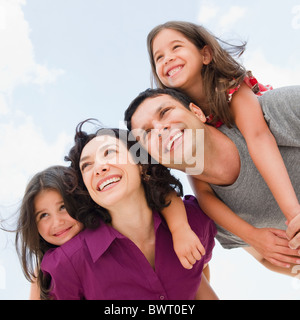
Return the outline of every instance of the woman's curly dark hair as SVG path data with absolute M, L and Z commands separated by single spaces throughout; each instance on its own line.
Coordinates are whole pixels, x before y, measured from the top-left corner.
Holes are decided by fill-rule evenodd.
M 138 143 L 130 131 L 113 128 L 105 128 L 101 127 L 95 133 L 89 134 L 83 131 L 83 126 L 91 119 L 78 123 L 74 140 L 75 143 L 65 160 L 71 162 L 70 166 L 73 170 L 74 174 L 73 196 L 83 199 L 82 203 L 76 211 L 76 215 L 74 218 L 82 223 L 88 228 L 97 228 L 101 220 L 107 223 L 111 223 L 111 217 L 108 210 L 96 204 L 91 198 L 83 181 L 79 164 L 81 154 L 84 147 L 93 139 L 98 136 L 110 135 L 122 141 L 127 147 L 137 165 L 141 166 L 141 176 L 147 202 L 149 206 L 152 210 L 160 211 L 171 203 L 167 199 L 171 192 L 176 192 L 178 196 L 183 196 L 183 188 L 181 182 L 171 174 L 169 169 L 156 162 Z

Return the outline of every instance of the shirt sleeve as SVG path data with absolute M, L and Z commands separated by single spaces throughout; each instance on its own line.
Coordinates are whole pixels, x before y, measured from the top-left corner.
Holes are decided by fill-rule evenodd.
M 206 253 L 204 256 L 204 264 L 208 263 L 211 260 L 212 256 L 213 249 L 215 245 L 215 237 L 217 233 L 216 225 L 215 225 L 214 221 L 209 218 L 201 209 L 196 198 L 191 195 L 187 195 L 184 197 L 184 201 L 187 213 L 189 223 L 194 232 L 196 233 L 205 249 Z
M 56 248 L 56 249 L 48 251 L 43 258 L 41 268 L 44 274 L 51 278 L 50 291 L 50 295 L 51 299 L 56 300 L 78 300 L 83 299 L 82 285 L 80 280 L 70 260 L 61 248 Z

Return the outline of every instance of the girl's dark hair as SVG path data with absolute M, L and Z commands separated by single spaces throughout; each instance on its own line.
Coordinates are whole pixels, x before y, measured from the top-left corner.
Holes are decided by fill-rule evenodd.
M 41 291 L 41 299 L 48 299 L 49 287 L 49 282 L 40 269 L 41 262 L 45 252 L 51 248 L 55 248 L 56 246 L 49 243 L 40 236 L 37 227 L 34 203 L 36 197 L 42 190 L 55 190 L 59 192 L 63 199 L 65 207 L 69 214 L 77 210 L 77 200 L 72 196 L 70 187 L 73 180 L 73 175 L 70 168 L 62 166 L 52 166 L 36 174 L 28 183 L 20 208 L 20 213 L 17 224 L 15 243 L 17 251 L 25 277 L 31 282 L 36 279 Z
M 207 44 L 212 50 L 212 59 L 211 63 L 207 65 L 203 65 L 202 71 L 203 87 L 207 102 L 207 106 L 198 106 L 205 108 L 205 110 L 214 116 L 213 123 L 221 119 L 229 128 L 233 122 L 227 99 L 227 90 L 237 87 L 243 80 L 246 74 L 245 68 L 232 57 L 237 56 L 241 56 L 245 50 L 246 46 L 246 41 L 239 45 L 232 45 L 221 40 L 213 35 L 203 27 L 189 22 L 177 21 L 170 21 L 157 26 L 150 31 L 147 38 L 147 47 L 154 81 L 157 87 L 162 88 L 166 88 L 157 76 L 152 47 L 153 41 L 159 32 L 165 29 L 171 29 L 181 33 L 198 48 L 201 49 Z M 221 46 L 221 44 L 227 47 L 226 49 Z
M 101 128 L 95 133 L 89 134 L 82 130 L 84 124 L 91 120 L 85 120 L 77 125 L 75 137 L 75 143 L 65 160 L 71 162 L 71 168 L 74 169 L 76 185 L 74 185 L 73 191 L 75 195 L 88 195 L 88 191 L 83 181 L 79 165 L 80 157 L 83 149 L 88 142 L 100 135 L 107 135 L 115 137 L 124 143 L 131 154 L 134 160 L 142 169 L 142 182 L 145 192 L 146 199 L 148 204 L 151 209 L 159 211 L 171 203 L 167 201 L 167 197 L 172 191 L 176 191 L 181 197 L 183 194 L 183 190 L 181 182 L 171 174 L 169 169 L 157 163 L 138 143 L 132 134 L 128 130 Z M 91 200 L 88 206 L 82 206 L 76 212 L 75 219 L 81 222 L 88 228 L 94 228 L 99 225 L 100 219 L 106 223 L 112 222 L 108 210 L 98 205 Z

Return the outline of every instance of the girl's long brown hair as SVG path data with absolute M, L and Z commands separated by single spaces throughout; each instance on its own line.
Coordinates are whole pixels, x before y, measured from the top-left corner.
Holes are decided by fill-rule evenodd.
M 221 40 L 213 35 L 203 27 L 189 22 L 177 21 L 170 21 L 157 26 L 148 34 L 147 41 L 147 47 L 154 81 L 157 87 L 162 88 L 166 88 L 157 76 L 152 47 L 153 41 L 159 32 L 165 29 L 171 29 L 180 32 L 200 50 L 207 44 L 212 50 L 212 60 L 210 64 L 204 65 L 202 69 L 203 89 L 207 99 L 205 108 L 208 112 L 214 116 L 213 123 L 221 119 L 229 128 L 233 122 L 231 113 L 228 105 L 227 94 L 227 90 L 234 88 L 242 82 L 246 74 L 245 68 L 234 59 L 234 55 L 238 57 L 242 55 L 246 46 L 246 41 L 239 45 L 232 45 Z M 221 46 L 221 44 L 228 47 L 226 49 Z
M 45 277 L 40 269 L 42 259 L 47 250 L 57 247 L 45 241 L 39 234 L 36 221 L 34 202 L 37 195 L 44 190 L 55 190 L 59 192 L 64 200 L 64 204 L 69 214 L 77 210 L 77 201 L 71 194 L 70 185 L 73 175 L 71 175 L 71 169 L 63 166 L 52 166 L 36 174 L 29 182 L 25 191 L 21 204 L 17 227 L 15 242 L 18 255 L 22 266 L 23 272 L 27 280 L 31 282 L 36 281 L 40 289 L 41 299 L 49 299 L 49 280 Z

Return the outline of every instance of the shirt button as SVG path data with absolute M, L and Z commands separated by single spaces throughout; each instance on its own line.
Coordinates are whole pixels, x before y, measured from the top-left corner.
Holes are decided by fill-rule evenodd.
M 162 295 L 160 296 L 160 300 L 164 300 L 165 297 Z

